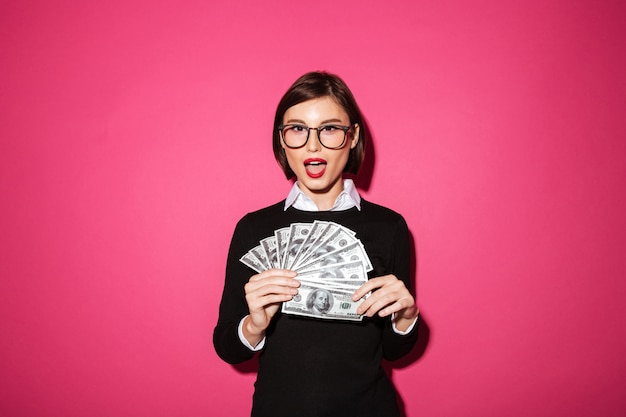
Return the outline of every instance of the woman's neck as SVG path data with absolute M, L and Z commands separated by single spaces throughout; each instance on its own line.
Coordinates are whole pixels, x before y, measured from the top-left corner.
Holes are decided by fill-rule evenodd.
M 341 193 L 344 189 L 343 183 L 343 179 L 340 179 L 337 183 L 333 184 L 333 186 L 325 190 L 321 190 L 317 192 L 306 189 L 304 189 L 298 185 L 301 191 L 306 195 L 314 202 L 317 207 L 319 211 L 327 211 L 333 208 L 335 204 L 337 199 Z

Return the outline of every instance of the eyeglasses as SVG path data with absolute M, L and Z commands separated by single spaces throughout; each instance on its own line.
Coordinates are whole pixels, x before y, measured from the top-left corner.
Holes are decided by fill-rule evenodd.
M 311 129 L 317 131 L 317 135 L 320 142 L 326 149 L 338 149 L 344 146 L 347 136 L 347 132 L 354 126 L 346 126 L 330 124 L 320 126 L 317 128 L 313 128 L 300 124 L 286 124 L 278 127 L 282 139 L 284 143 L 288 148 L 295 149 L 303 147 L 308 141 Z

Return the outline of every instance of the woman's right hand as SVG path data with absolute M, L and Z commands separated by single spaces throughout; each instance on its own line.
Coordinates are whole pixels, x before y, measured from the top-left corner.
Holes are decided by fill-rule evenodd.
M 249 315 L 244 321 L 243 330 L 244 336 L 252 346 L 256 346 L 263 338 L 272 318 L 277 312 L 281 303 L 291 300 L 298 292 L 297 288 L 301 285 L 294 277 L 298 274 L 292 270 L 278 269 L 270 269 L 252 276 L 248 282 L 244 287 L 246 300 L 248 305 Z

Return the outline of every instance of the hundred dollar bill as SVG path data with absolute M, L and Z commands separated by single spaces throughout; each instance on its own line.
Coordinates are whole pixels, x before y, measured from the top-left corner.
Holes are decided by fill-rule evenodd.
M 257 258 L 252 251 L 249 251 L 240 258 L 240 261 L 257 272 L 259 273 L 264 271 L 268 269 L 266 265 Z
M 281 267 L 286 269 L 290 268 L 293 260 L 299 251 L 304 242 L 309 235 L 313 224 L 311 223 L 294 223 L 290 225 L 288 235 L 288 242 L 286 245 L 286 249 L 283 255 L 281 252 Z
M 305 285 L 317 287 L 322 288 L 329 290 L 334 290 L 350 296 L 351 297 L 360 286 L 356 286 L 354 282 L 340 281 L 334 281 L 336 280 L 329 281 L 307 280 L 301 281 L 301 285 Z M 369 298 L 370 292 L 363 296 L 363 299 Z
M 324 232 L 313 246 L 309 249 L 308 256 L 300 258 L 296 267 L 297 268 L 327 255 L 328 254 L 346 246 L 351 243 L 355 242 L 357 239 L 351 234 L 346 232 L 345 228 L 339 226 L 335 224 L 331 224 L 330 231 L 331 233 Z
M 309 250 L 317 241 L 318 238 L 330 227 L 331 223 L 329 222 L 316 220 L 312 224 L 310 229 L 308 235 L 302 243 L 296 254 L 287 267 L 292 270 L 298 263 L 299 259 L 306 257 Z
M 299 265 L 298 270 L 300 272 L 317 269 L 331 265 L 339 264 L 343 264 L 347 262 L 359 262 L 365 267 L 366 273 L 373 269 L 370 261 L 360 241 L 356 241 L 334 251 L 327 253 L 322 257 L 304 264 Z
M 356 282 L 356 285 L 360 285 L 368 280 L 366 266 L 359 260 L 352 261 L 322 266 L 318 268 L 299 272 L 297 278 L 299 280 L 342 280 Z
M 269 268 L 276 268 L 280 267 L 278 259 L 277 241 L 275 236 L 272 236 L 265 238 L 260 241 L 262 247 L 267 257 L 269 265 Z
M 344 292 L 351 296 L 361 286 L 367 281 L 367 273 L 362 263 L 357 261 L 328 266 L 315 270 L 308 271 L 300 273 L 296 278 L 304 285 L 310 285 L 322 288 Z
M 258 245 L 250 250 L 249 253 L 257 259 L 264 266 L 264 270 L 271 268 L 270 260 L 269 259 L 265 251 L 261 245 Z
M 351 295 L 361 286 L 367 281 L 367 274 L 363 264 L 359 261 L 354 262 L 349 262 L 341 264 L 331 265 L 314 270 L 300 272 L 296 278 L 304 285 L 311 285 L 339 291 L 344 291 Z
M 277 267 L 284 268 L 284 260 L 287 249 L 290 242 L 289 236 L 290 234 L 290 227 L 287 227 L 278 229 L 274 232 L 274 236 L 276 240 L 277 258 Z
M 301 251 L 298 256 L 296 262 L 291 266 L 295 271 L 298 267 L 298 266 L 308 262 L 311 258 L 316 256 L 316 250 L 321 247 L 337 232 L 337 228 L 335 224 L 329 223 L 324 229 L 320 231 L 315 240 L 309 243 L 305 251 Z
M 292 300 L 283 303 L 281 311 L 285 314 L 328 319 L 358 321 L 362 321 L 362 316 L 356 313 L 358 306 L 362 303 L 363 299 L 356 301 L 352 301 L 352 294 L 346 291 L 340 291 L 332 289 L 327 289 L 320 286 L 303 284 L 298 288 L 298 293 Z

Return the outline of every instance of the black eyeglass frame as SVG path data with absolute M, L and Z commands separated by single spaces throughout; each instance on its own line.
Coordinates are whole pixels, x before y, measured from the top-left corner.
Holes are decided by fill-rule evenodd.
M 309 127 L 305 125 L 296 123 L 280 125 L 278 127 L 280 137 L 285 146 L 291 149 L 298 149 L 303 147 L 307 144 L 310 137 L 310 130 L 316 130 L 318 139 L 321 145 L 325 148 L 333 150 L 341 149 L 345 145 L 347 137 L 347 133 L 355 126 L 354 124 L 349 126 L 340 125 L 334 124 L 325 124 L 320 126 L 316 128 Z M 320 136 L 320 129 L 328 128 L 326 127 L 331 127 L 341 129 L 344 133 L 344 137 L 340 145 L 335 147 L 330 147 L 325 145 L 322 140 Z M 303 144 L 299 146 L 291 146 L 285 142 L 283 131 L 288 127 L 299 127 L 307 129 L 307 137 Z

